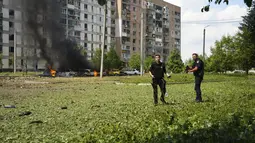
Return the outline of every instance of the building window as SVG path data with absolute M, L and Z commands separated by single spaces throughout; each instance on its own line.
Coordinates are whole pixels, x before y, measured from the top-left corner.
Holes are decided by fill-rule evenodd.
M 102 21 L 102 17 L 100 17 L 100 23 Z
M 91 8 L 93 14 L 93 5 Z
M 91 41 L 93 41 L 93 34 L 91 34 Z
M 14 17 L 14 10 L 9 10 L 9 16 Z
M 93 14 L 91 18 L 92 20 L 93 22 Z
M 14 47 L 9 47 L 9 52 L 12 53 L 14 52 Z
M 14 27 L 13 22 L 9 22 L 9 27 L 12 28 Z
M 99 32 L 101 33 L 102 30 L 101 29 L 102 29 L 100 25 L 99 29 L 101 30 Z
M 84 24 L 84 27 L 86 31 L 87 29 L 87 24 Z
M 84 17 L 86 20 L 88 18 L 88 14 L 85 14 Z
M 136 39 L 133 39 L 133 43 L 136 43 Z
M 14 40 L 14 34 L 10 34 L 9 36 L 9 40 L 12 41 Z
M 136 11 L 136 7 L 133 7 L 133 11 Z
M 136 3 L 136 0 L 133 0 L 133 3 Z
M 2 45 L 0 45 L 0 52 L 2 52 Z
M 21 64 L 22 68 L 24 65 L 24 61 L 25 60 L 21 59 Z
M 85 11 L 87 8 L 88 8 L 86 3 L 84 6 Z
M 99 14 L 101 14 L 101 8 L 99 8 Z
M 133 31 L 133 36 L 137 35 L 136 34 L 136 31 Z
M 136 49 L 137 48 L 133 47 L 133 51 L 136 51 Z
M 68 0 L 68 4 L 74 5 L 74 0 Z
M 84 35 L 85 41 L 87 38 L 87 33 L 85 33 L 85 37 Z M 85 42 L 85 44 L 86 44 L 86 43 Z
M 92 24 L 92 31 L 94 31 L 94 26 Z

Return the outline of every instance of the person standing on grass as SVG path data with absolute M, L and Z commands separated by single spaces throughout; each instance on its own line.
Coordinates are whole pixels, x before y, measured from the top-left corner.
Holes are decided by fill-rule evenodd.
M 198 56 L 198 54 L 194 53 L 193 52 L 192 57 L 194 61 L 194 62 L 191 69 L 187 70 L 190 72 L 193 72 L 193 74 L 195 77 L 195 88 L 194 88 L 196 92 L 196 97 L 195 101 L 198 102 L 202 102 L 201 84 L 203 80 L 204 74 L 204 63 Z
M 165 64 L 164 63 L 160 61 L 160 55 L 158 54 L 156 55 L 155 56 L 155 62 L 152 63 L 149 70 L 149 73 L 152 78 L 152 84 L 153 90 L 154 96 L 153 94 L 154 100 L 154 104 L 157 105 L 158 103 L 158 90 L 157 85 L 159 85 L 161 91 L 161 95 L 160 99 L 163 104 L 169 104 L 165 101 L 166 89 L 166 81 L 164 79 L 164 73 L 165 75 L 166 73 L 168 78 L 172 77 L 168 74 L 166 72 Z

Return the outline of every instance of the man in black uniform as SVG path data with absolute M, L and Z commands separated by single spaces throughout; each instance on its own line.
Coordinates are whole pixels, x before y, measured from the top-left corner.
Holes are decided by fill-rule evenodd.
M 161 97 L 160 99 L 163 104 L 169 104 L 165 101 L 166 87 L 166 81 L 164 79 L 164 74 L 167 74 L 167 77 L 170 78 L 170 75 L 166 73 L 165 63 L 164 65 L 164 63 L 160 61 L 160 55 L 155 55 L 155 62 L 153 62 L 149 70 L 150 75 L 152 78 L 152 85 L 154 93 L 154 104 L 157 105 L 158 103 L 158 93 L 157 86 L 158 84 L 161 90 Z
M 193 73 L 195 77 L 195 84 L 196 98 L 196 102 L 202 102 L 201 89 L 201 83 L 203 79 L 204 75 L 204 62 L 199 58 L 198 57 L 198 56 L 195 52 L 194 54 L 193 52 L 192 57 L 194 61 L 194 62 L 191 69 L 187 71 L 192 72 L 193 72 Z

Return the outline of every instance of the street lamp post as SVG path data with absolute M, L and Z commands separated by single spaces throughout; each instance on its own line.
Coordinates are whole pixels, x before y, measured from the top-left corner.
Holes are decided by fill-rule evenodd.
M 143 74 L 143 37 L 144 39 L 143 34 L 143 27 L 144 13 L 142 8 L 141 17 L 141 36 L 140 34 L 141 38 L 141 42 L 140 45 L 141 43 L 140 50 L 140 76 L 144 75 Z
M 210 26 L 211 25 L 208 25 L 204 27 L 203 34 L 203 58 L 205 58 L 205 38 L 206 28 Z

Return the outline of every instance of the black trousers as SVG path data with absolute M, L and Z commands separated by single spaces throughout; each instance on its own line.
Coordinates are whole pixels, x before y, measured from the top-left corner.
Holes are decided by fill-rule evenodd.
M 202 101 L 202 96 L 201 93 L 202 95 L 201 90 L 201 84 L 203 80 L 203 77 L 195 76 L 195 86 L 194 90 L 196 91 L 196 100 L 201 101 Z
M 163 78 L 159 79 L 153 78 L 152 80 L 153 94 L 154 100 L 154 104 L 157 104 L 158 102 L 158 90 L 157 85 L 159 85 L 161 92 L 161 101 L 165 101 L 164 96 L 165 98 L 166 88 L 166 82 Z

